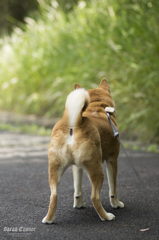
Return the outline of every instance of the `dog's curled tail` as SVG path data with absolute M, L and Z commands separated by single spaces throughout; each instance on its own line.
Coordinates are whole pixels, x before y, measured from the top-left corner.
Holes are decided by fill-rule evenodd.
M 87 107 L 89 103 L 89 92 L 82 88 L 78 88 L 70 93 L 67 98 L 66 102 L 65 109 L 67 112 L 69 119 L 69 123 L 70 127 L 74 127 L 79 125 L 81 122 L 82 118 L 82 114 L 85 110 Z

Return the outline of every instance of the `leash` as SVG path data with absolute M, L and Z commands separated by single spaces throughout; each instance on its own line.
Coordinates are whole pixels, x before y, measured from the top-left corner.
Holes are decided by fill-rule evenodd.
M 119 133 L 113 123 L 111 119 L 111 112 L 112 114 L 115 110 L 115 109 L 110 107 L 106 107 L 105 110 L 108 117 L 108 119 L 112 128 L 115 139 L 116 137 L 122 147 L 124 153 L 129 163 L 129 164 L 133 170 L 134 173 L 137 179 L 139 184 L 143 189 L 145 193 L 146 197 L 147 195 L 147 191 L 148 193 L 149 189 L 140 176 L 136 170 L 130 159 L 130 158 L 127 153 L 127 152 L 122 143 L 120 139 L 119 138 Z M 158 215 L 152 207 L 147 203 L 145 203 L 149 208 L 155 215 L 157 218 L 158 216 Z
M 138 180 L 138 182 L 144 186 L 145 186 L 146 189 L 148 189 L 147 186 L 146 187 L 143 181 L 140 176 L 136 170 L 129 157 L 126 150 L 123 145 L 120 139 L 119 138 L 119 133 L 113 123 L 111 119 L 111 114 L 116 110 L 112 107 L 106 107 L 105 110 L 108 117 L 108 119 L 112 128 L 115 139 L 116 137 L 122 147 L 124 153 L 128 161 L 131 166 L 131 167 L 133 170 L 133 171 L 135 174 Z

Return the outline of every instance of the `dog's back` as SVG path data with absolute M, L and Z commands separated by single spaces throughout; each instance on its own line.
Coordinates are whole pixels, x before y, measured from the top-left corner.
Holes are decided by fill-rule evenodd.
M 101 83 L 97 89 L 92 89 L 88 91 L 90 96 L 90 102 L 86 110 L 83 114 L 86 117 L 92 120 L 94 124 L 97 128 L 99 132 L 101 140 L 102 152 L 103 160 L 106 160 L 107 158 L 115 153 L 118 157 L 119 152 L 120 144 L 118 140 L 114 137 L 113 132 L 106 113 L 105 110 L 106 107 L 111 107 L 115 108 L 114 102 L 112 99 L 111 94 L 108 83 L 107 83 L 106 79 L 103 79 Z M 116 112 L 115 112 L 111 114 L 111 119 L 117 130 L 117 124 L 115 114 L 116 116 Z
M 54 128 L 52 137 L 51 144 L 61 155 L 72 156 L 72 159 L 69 160 L 71 163 L 77 160 L 77 156 L 83 151 L 84 146 L 84 142 L 88 152 L 91 144 L 94 147 L 97 143 L 98 146 L 100 140 L 103 161 L 107 159 L 111 154 L 112 156 L 115 152 L 118 156 L 120 145 L 119 147 L 119 142 L 114 136 L 107 116 L 105 111 L 105 107 L 114 107 L 114 103 L 112 99 L 108 84 L 104 79 L 98 88 L 87 91 L 78 85 L 77 84 L 76 89 L 69 94 L 66 101 L 64 114 L 62 120 L 57 123 Z M 111 118 L 117 129 L 117 124 L 115 118 L 115 113 L 113 113 Z

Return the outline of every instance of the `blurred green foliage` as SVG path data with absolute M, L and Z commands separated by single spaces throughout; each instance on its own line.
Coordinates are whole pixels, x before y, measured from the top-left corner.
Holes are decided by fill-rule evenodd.
M 23 27 L 21 23 L 22 22 L 24 21 L 24 17 L 34 11 L 34 16 L 36 15 L 35 12 L 35 11 L 39 10 L 39 5 L 37 0 L 0 0 L 0 35 L 4 34 L 5 33 L 9 34 L 15 26 L 19 26 Z
M 94 0 L 90 1 L 79 1 L 77 5 L 73 10 L 66 14 L 59 6 L 58 2 L 54 1 L 50 4 L 44 5 L 38 20 L 25 17 L 26 29 L 24 32 L 19 28 L 15 28 L 11 37 L 6 37 L 0 40 L 0 108 L 2 109 L 31 114 L 44 115 L 50 117 L 57 116 L 61 116 L 64 109 L 65 101 L 67 95 L 73 88 L 75 81 L 87 89 L 97 87 L 100 81 L 103 77 L 107 78 L 110 85 L 112 94 L 116 104 L 119 127 L 120 131 L 124 131 L 130 135 L 136 136 L 149 141 L 159 141 L 159 113 L 158 109 L 159 95 L 159 13 L 159 1 L 153 0 L 122 0 L 118 1 L 114 0 Z
M 28 124 L 30 125 L 26 124 L 22 125 L 16 124 L 13 125 L 9 124 L 0 123 L 0 128 L 1 130 L 5 130 L 15 132 L 20 132 L 20 133 L 22 132 L 30 134 L 40 135 L 45 136 L 50 136 L 51 134 L 51 129 L 50 129 L 43 127 L 38 126 L 35 124 Z

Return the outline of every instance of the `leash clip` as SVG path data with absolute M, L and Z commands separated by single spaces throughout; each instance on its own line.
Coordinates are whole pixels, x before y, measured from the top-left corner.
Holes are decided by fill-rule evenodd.
M 116 110 L 112 107 L 106 107 L 105 110 L 109 120 L 111 126 L 113 131 L 114 136 L 116 139 L 119 135 L 119 133 L 115 127 L 111 119 L 110 114 L 114 112 Z

